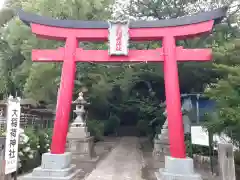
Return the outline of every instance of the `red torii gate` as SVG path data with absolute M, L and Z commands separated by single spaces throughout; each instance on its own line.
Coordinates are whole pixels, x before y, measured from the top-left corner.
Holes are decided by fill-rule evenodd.
M 177 61 L 207 61 L 211 60 L 211 49 L 185 49 L 182 47 L 176 47 L 176 40 L 183 39 L 211 32 L 214 24 L 220 22 L 226 12 L 226 7 L 208 12 L 200 13 L 196 15 L 176 19 L 152 21 L 136 21 L 130 22 L 129 36 L 131 41 L 139 41 L 162 40 L 162 48 L 151 50 L 130 50 L 127 56 L 110 56 L 107 50 L 85 50 L 77 46 L 80 41 L 107 41 L 109 33 L 108 30 L 109 26 L 108 22 L 96 21 L 55 20 L 24 12 L 20 10 L 18 13 L 21 20 L 31 26 L 32 32 L 39 37 L 48 39 L 61 40 L 66 42 L 65 47 L 54 50 L 32 50 L 32 57 L 33 61 L 44 62 L 63 62 L 61 81 L 58 99 L 58 104 L 56 112 L 56 118 L 54 126 L 51 149 L 51 154 L 63 154 L 65 151 L 65 147 L 72 100 L 72 93 L 74 86 L 74 82 L 76 67 L 76 62 L 140 62 L 144 61 L 153 62 L 164 62 L 164 77 L 169 130 L 170 152 L 172 157 L 179 158 L 186 158 L 185 150 L 183 126 L 180 97 L 178 72 Z

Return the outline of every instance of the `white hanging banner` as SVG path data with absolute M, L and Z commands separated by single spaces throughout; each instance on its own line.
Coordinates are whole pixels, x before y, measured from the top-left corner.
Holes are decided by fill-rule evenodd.
M 116 21 L 118 22 L 109 21 L 109 54 L 112 55 L 128 55 L 129 34 L 129 25 L 128 21 L 120 22 Z
M 17 170 L 18 160 L 18 144 L 19 138 L 20 118 L 21 111 L 20 102 L 20 98 L 18 98 L 14 99 L 11 95 L 8 99 L 7 121 L 6 141 L 5 146 L 5 174 L 9 174 L 16 171 Z

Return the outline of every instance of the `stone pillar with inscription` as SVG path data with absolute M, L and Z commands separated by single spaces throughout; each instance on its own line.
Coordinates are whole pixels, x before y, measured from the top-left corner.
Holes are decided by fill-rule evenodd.
M 5 150 L 5 145 L 6 137 L 2 136 L 0 138 L 0 179 L 3 180 L 11 180 L 11 174 L 5 175 L 5 171 L 4 173 L 5 167 L 4 167 L 5 165 L 5 160 L 4 155 L 5 153 L 4 148 Z
M 233 145 L 228 143 L 226 144 L 218 144 L 218 156 L 219 168 L 221 179 L 222 180 L 236 180 L 235 169 L 234 154 L 233 149 Z
M 67 147 L 72 154 L 74 160 L 75 159 L 76 159 L 84 161 L 95 161 L 99 158 L 96 155 L 94 148 L 94 137 L 89 135 L 90 134 L 86 125 L 86 112 L 85 107 L 90 104 L 85 100 L 83 96 L 83 92 L 80 92 L 78 98 L 72 103 L 76 106 L 76 110 L 75 108 L 74 113 L 76 113 L 77 117 L 75 118 L 73 122 L 70 126 L 67 138 L 68 144 L 67 142 Z

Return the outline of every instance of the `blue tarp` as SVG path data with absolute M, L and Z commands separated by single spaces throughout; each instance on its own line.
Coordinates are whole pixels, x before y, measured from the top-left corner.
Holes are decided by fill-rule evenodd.
M 198 101 L 199 107 L 199 121 L 202 121 L 203 119 L 204 114 L 208 112 L 212 112 L 214 110 L 215 106 L 215 102 L 213 100 L 209 100 L 205 98 L 201 98 L 201 96 Z M 188 99 L 190 97 L 191 99 L 193 108 L 196 109 L 196 105 L 197 97 L 195 96 L 189 96 L 184 98 L 181 100 Z M 195 114 L 194 112 L 195 116 L 194 114 L 195 117 L 192 116 L 191 118 L 195 118 L 191 120 L 193 121 L 196 121 L 197 117 L 197 113 Z

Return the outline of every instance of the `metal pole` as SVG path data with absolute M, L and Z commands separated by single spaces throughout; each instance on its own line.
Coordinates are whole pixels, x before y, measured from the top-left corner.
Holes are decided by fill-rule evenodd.
M 196 107 L 197 120 L 197 124 L 199 124 L 199 96 L 201 95 L 197 94 Z
M 208 132 L 209 136 L 209 149 L 210 163 L 211 173 L 214 174 L 213 163 L 213 158 L 212 154 L 213 150 L 213 145 L 212 147 L 213 143 L 213 138 L 212 133 Z
M 193 147 L 191 133 L 191 124 L 190 126 L 190 157 L 193 158 Z

